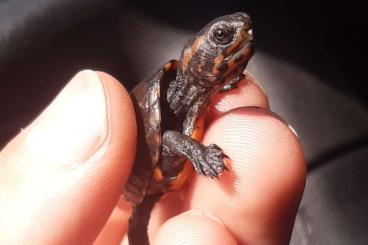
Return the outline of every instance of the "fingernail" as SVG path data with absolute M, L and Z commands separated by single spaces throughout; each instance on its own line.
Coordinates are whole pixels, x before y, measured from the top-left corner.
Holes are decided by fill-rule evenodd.
M 257 80 L 253 77 L 253 75 L 246 70 L 245 70 L 244 74 L 245 74 L 247 80 L 251 82 L 252 82 L 258 86 L 263 93 L 263 94 L 267 96 L 267 94 L 262 84 Z
M 277 118 L 287 126 L 290 130 L 296 137 L 297 138 L 299 139 L 299 136 L 295 129 L 283 118 L 279 115 L 273 112 L 272 112 L 275 118 Z
M 299 139 L 299 136 L 295 129 L 283 118 L 279 115 L 274 112 L 270 111 L 267 113 L 270 113 L 276 118 L 279 120 L 288 127 L 295 136 Z M 265 109 L 258 107 L 252 106 L 248 106 L 246 107 L 242 107 L 248 110 L 251 109 L 263 111 Z
M 32 158 L 36 159 L 38 163 L 59 166 L 71 166 L 83 163 L 94 154 L 105 141 L 108 135 L 109 126 L 108 115 L 105 91 L 101 81 L 96 73 L 90 70 L 85 70 L 77 74 L 64 88 L 53 101 L 31 125 L 26 130 L 26 145 L 30 153 Z
M 299 138 L 299 136 L 295 129 L 289 124 L 288 123 L 288 128 L 292 131 L 297 138 Z

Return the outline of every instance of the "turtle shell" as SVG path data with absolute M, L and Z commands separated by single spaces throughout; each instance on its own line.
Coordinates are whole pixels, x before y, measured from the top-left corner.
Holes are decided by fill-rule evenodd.
M 154 170 L 158 163 L 160 157 L 162 142 L 161 99 L 160 94 L 162 88 L 162 84 L 168 84 L 170 79 L 175 78 L 178 61 L 173 60 L 165 64 L 162 68 L 158 70 L 149 78 L 138 84 L 130 93 L 135 109 L 137 124 L 138 139 L 136 157 L 130 177 L 125 187 L 124 194 L 125 198 L 130 202 L 134 204 L 139 204 L 143 199 L 150 186 L 150 184 Z

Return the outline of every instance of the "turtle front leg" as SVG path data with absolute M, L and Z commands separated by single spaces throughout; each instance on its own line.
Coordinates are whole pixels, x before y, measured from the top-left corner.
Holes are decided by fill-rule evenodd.
M 213 144 L 206 146 L 195 140 L 179 132 L 169 130 L 164 132 L 163 137 L 163 148 L 164 152 L 170 155 L 178 155 L 183 156 L 189 159 L 192 163 L 196 172 L 201 175 L 207 176 L 213 178 L 218 178 L 218 175 L 228 168 L 224 165 L 224 158 L 228 158 L 217 145 Z

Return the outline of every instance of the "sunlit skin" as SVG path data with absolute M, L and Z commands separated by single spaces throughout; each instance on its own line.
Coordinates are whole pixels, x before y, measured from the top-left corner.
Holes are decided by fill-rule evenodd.
M 127 222 L 131 209 L 121 196 L 121 191 L 127 180 L 133 163 L 136 143 L 136 126 L 132 103 L 127 92 L 116 79 L 104 73 L 95 74 L 86 70 L 73 79 L 50 106 L 33 122 L 18 134 L 0 153 L 0 244 L 115 244 L 126 243 Z M 204 136 L 204 143 L 217 142 L 233 159 L 231 171 L 224 173 L 219 182 L 197 177 L 181 191 L 171 193 L 159 203 L 153 211 L 149 231 L 152 244 L 266 244 L 288 244 L 296 212 L 304 186 L 305 176 L 304 156 L 299 141 L 287 125 L 270 111 L 267 97 L 254 79 L 248 76 L 246 80 L 241 81 L 237 90 L 231 91 L 229 96 L 218 95 L 211 105 L 210 125 Z M 97 127 L 92 131 L 88 131 L 79 123 L 74 124 L 69 122 L 83 120 L 83 114 L 74 113 L 68 114 L 66 109 L 70 96 L 78 96 L 75 108 L 88 107 L 85 99 L 98 104 L 108 112 L 106 127 L 101 127 L 101 111 L 91 111 L 90 117 L 96 117 L 88 128 Z M 27 136 L 35 131 L 42 132 L 47 129 L 44 137 L 49 136 L 48 141 L 36 141 L 39 145 L 32 148 L 27 147 Z M 61 147 L 60 139 L 65 143 L 79 141 L 78 148 L 63 147 L 55 151 L 55 147 Z M 42 156 L 32 149 L 46 149 Z M 53 120 L 59 113 L 63 113 L 58 122 Z M 63 129 L 64 135 L 52 133 Z M 251 109 L 246 106 L 256 106 L 260 109 Z M 83 93 L 87 88 L 91 93 Z M 88 97 L 80 97 L 81 92 Z

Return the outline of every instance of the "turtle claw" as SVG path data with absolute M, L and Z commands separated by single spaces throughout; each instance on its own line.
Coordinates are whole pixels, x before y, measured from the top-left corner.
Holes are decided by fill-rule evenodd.
M 229 171 L 229 168 L 227 166 L 228 161 L 231 161 L 231 159 L 227 154 L 223 153 L 223 158 L 226 158 L 227 160 L 226 162 L 225 160 L 224 169 L 224 170 Z
M 225 158 L 230 159 L 228 155 L 224 153 L 222 153 L 223 158 Z
M 223 153 L 221 148 L 214 144 L 212 144 L 208 146 L 207 147 L 203 146 L 201 154 L 197 155 L 193 160 L 195 161 L 192 161 L 196 171 L 199 175 L 203 175 L 207 177 L 213 178 L 217 178 L 218 180 L 219 174 L 221 174 L 224 170 L 228 170 L 228 169 L 224 163 L 224 158 L 228 158 L 228 156 L 227 155 Z

